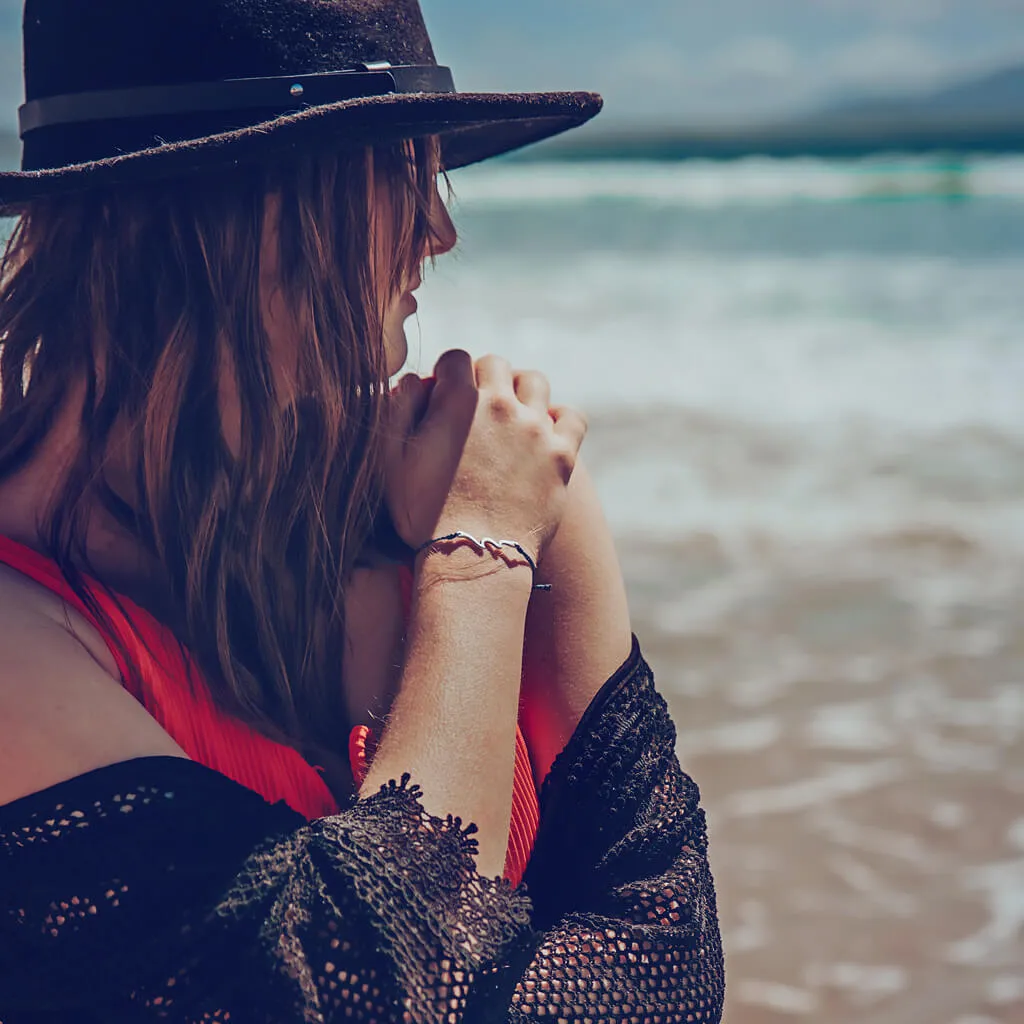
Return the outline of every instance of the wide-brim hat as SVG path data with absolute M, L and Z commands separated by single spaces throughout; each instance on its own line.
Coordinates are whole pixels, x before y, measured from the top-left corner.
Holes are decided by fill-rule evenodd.
M 449 170 L 522 147 L 584 123 L 600 111 L 603 100 L 592 92 L 457 93 L 449 67 L 438 65 L 417 0 L 176 0 L 172 3 L 131 0 L 26 0 L 23 25 L 25 104 L 19 108 L 19 131 L 23 145 L 21 170 L 0 173 L 0 208 L 9 212 L 33 198 L 198 172 L 317 149 L 335 149 L 439 135 L 444 166 Z

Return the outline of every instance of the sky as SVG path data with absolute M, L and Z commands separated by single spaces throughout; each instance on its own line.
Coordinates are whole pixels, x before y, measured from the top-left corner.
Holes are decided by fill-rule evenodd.
M 420 0 L 439 62 L 451 65 L 458 89 L 470 91 L 585 89 L 603 93 L 607 106 L 593 127 L 632 124 L 697 125 L 753 122 L 801 113 L 845 98 L 922 91 L 1010 63 L 1024 62 L 1024 0 L 504 0 Z M 16 108 L 23 98 L 21 71 L 21 0 L 0 0 L 0 128 L 16 129 Z

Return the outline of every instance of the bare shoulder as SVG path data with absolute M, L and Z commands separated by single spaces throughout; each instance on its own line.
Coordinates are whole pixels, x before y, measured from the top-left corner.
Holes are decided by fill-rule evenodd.
M 121 684 L 117 669 L 102 638 L 87 621 L 48 590 L 7 566 L 0 566 L 0 805 L 94 769 L 135 757 L 159 755 L 186 756 L 177 744 Z

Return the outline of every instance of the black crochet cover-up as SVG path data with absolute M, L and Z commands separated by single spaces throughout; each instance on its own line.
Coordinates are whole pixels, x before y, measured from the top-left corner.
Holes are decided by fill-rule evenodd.
M 634 635 L 632 653 L 596 695 L 541 788 L 537 844 L 520 887 L 475 870 L 476 826 L 428 815 L 408 773 L 334 815 L 311 822 L 193 761 L 170 757 L 144 757 L 101 768 L 0 807 L 0 1020 L 5 1024 L 145 1022 L 421 1022 L 447 1024 L 545 1019 L 572 1024 L 718 1022 L 724 995 L 723 959 L 699 793 L 676 759 L 674 726 Z

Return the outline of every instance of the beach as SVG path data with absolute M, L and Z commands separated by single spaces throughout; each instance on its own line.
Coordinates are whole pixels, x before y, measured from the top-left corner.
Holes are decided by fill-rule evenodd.
M 579 406 L 591 420 L 582 455 L 593 473 L 620 551 L 635 629 L 677 726 L 679 759 L 703 789 L 725 946 L 729 1024 L 806 1020 L 908 1024 L 1021 1024 L 1024 1007 L 1024 159 L 879 159 L 851 162 L 745 160 L 729 164 L 491 164 L 453 174 L 460 247 L 427 273 L 417 321 L 409 321 L 410 367 L 426 374 L 445 347 L 491 352 L 548 373 L 555 401 Z

